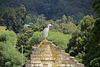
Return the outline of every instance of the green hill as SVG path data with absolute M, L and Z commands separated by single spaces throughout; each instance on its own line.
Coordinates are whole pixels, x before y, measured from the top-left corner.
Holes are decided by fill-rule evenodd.
M 25 5 L 27 11 L 33 14 L 40 15 L 40 14 L 44 14 L 47 18 L 48 19 L 50 20 L 51 19 L 55 20 L 59 18 L 61 18 L 61 16 L 65 14 L 67 16 L 71 16 L 75 19 L 74 20 L 80 21 L 83 17 L 84 16 L 88 14 L 94 14 L 91 5 L 92 7 L 92 1 L 94 0 L 0 0 L 0 7 L 1 5 L 5 6 L 3 5 L 16 8 L 20 6 L 21 4 Z

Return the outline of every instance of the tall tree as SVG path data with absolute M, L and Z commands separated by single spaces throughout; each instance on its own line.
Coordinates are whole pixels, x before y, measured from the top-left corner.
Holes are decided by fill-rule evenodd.
M 86 54 L 83 59 L 84 61 L 82 62 L 86 65 L 84 66 L 91 67 L 100 67 L 100 0 L 95 0 L 93 3 L 93 7 L 95 12 L 97 13 L 98 17 L 97 17 L 95 22 L 94 25 L 93 29 L 92 29 L 90 38 L 88 42 L 85 47 L 86 47 L 87 52 L 86 53 Z
M 18 34 L 17 39 L 18 37 L 16 47 L 19 52 L 22 53 L 22 45 L 23 47 L 23 53 L 27 58 L 29 56 L 31 47 L 30 46 L 29 44 L 28 46 L 28 37 L 24 35 L 19 35 Z
M 17 33 L 23 28 L 23 26 L 26 22 L 26 16 L 27 14 L 25 8 L 21 6 L 20 8 L 16 9 L 8 7 L 5 11 L 4 15 L 2 16 L 4 21 L 4 23 L 7 27 L 7 29 L 12 30 Z
M 80 29 L 75 31 L 77 32 L 73 33 L 73 37 L 72 38 L 69 42 L 68 45 L 68 49 L 67 47 L 66 52 L 69 52 L 70 54 L 70 55 L 74 56 L 79 59 L 80 63 L 82 60 L 82 56 L 81 58 L 80 55 L 81 53 L 81 57 L 83 53 L 84 55 L 85 49 L 84 48 L 89 39 L 90 35 L 90 32 L 93 26 L 94 21 L 93 16 L 90 16 L 88 15 L 83 18 L 78 26 L 78 29 Z

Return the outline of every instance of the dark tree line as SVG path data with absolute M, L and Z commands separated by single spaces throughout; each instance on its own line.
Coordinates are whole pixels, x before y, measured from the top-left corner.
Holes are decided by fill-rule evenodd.
M 45 18 L 50 20 L 51 19 L 55 20 L 61 18 L 61 16 L 65 14 L 66 16 L 70 16 L 74 18 L 74 20 L 77 20 L 79 22 L 85 15 L 90 14 L 94 14 L 91 7 L 92 5 L 93 0 L 28 0 L 30 1 L 26 0 L 13 0 L 15 1 L 9 0 L 0 0 L 0 5 L 3 5 L 11 7 L 17 8 L 22 4 L 24 4 L 26 8 L 29 13 L 37 15 L 43 14 L 47 17 Z

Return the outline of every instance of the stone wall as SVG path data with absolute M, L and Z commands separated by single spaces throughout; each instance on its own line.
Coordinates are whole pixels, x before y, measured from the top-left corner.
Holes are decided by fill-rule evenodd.
M 43 41 L 39 44 L 35 45 L 32 47 L 32 51 L 30 55 L 30 60 L 29 60 L 25 63 L 25 67 L 84 67 L 84 65 L 78 62 L 75 58 L 71 56 L 67 53 L 64 52 L 66 51 L 61 50 L 61 48 L 55 45 L 50 41 Z

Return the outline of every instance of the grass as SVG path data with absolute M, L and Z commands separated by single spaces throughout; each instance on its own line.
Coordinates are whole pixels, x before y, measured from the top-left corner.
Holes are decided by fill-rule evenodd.
M 4 26 L 0 26 L 0 30 L 5 30 L 7 28 Z

